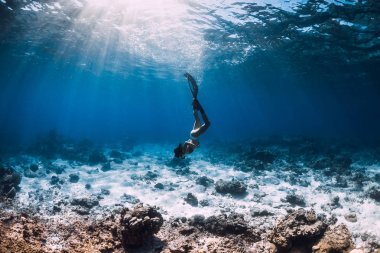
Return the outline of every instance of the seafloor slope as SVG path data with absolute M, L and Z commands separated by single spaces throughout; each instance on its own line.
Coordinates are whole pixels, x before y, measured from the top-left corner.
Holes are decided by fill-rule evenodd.
M 31 148 L 21 153 L 2 156 L 0 174 L 0 191 L 2 198 L 0 216 L 0 252 L 291 252 L 348 252 L 355 249 L 365 252 L 379 252 L 380 203 L 380 150 L 374 147 L 301 139 L 279 139 L 263 140 L 242 144 L 215 143 L 206 145 L 191 157 L 183 160 L 172 160 L 171 146 L 167 145 L 122 143 L 117 145 L 97 146 L 87 141 L 76 143 L 68 141 L 53 133 L 38 142 Z

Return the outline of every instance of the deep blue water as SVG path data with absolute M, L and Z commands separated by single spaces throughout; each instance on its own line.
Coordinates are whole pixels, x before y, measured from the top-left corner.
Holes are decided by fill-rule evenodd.
M 376 1 L 176 1 L 151 2 L 117 1 L 108 4 L 103 1 L 6 1 L 0 1 L 0 136 L 2 145 L 33 140 L 38 135 L 54 129 L 65 136 L 105 141 L 129 138 L 142 140 L 177 143 L 186 139 L 193 125 L 190 90 L 182 73 L 189 71 L 200 84 L 199 99 L 213 124 L 201 140 L 209 141 L 242 140 L 271 135 L 300 135 L 327 138 L 354 138 L 362 140 L 376 141 L 380 139 L 380 4 Z

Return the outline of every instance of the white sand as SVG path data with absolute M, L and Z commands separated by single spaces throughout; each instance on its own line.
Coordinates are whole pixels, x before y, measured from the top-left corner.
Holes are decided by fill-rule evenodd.
M 65 173 L 56 176 L 66 181 L 60 190 L 49 183 L 53 173 L 37 178 L 31 178 L 23 177 L 20 187 L 21 191 L 17 194 L 16 201 L 20 207 L 39 205 L 41 214 L 50 210 L 50 216 L 53 205 L 64 199 L 68 200 L 72 198 L 99 194 L 101 189 L 108 189 L 111 193 L 100 201 L 100 206 L 112 208 L 116 204 L 122 203 L 126 206 L 133 206 L 129 203 L 122 202 L 123 193 L 137 197 L 142 203 L 158 206 L 165 218 L 182 216 L 189 217 L 195 214 L 202 214 L 207 217 L 228 210 L 244 214 L 250 218 L 250 207 L 258 207 L 280 215 L 286 214 L 286 208 L 292 207 L 287 203 L 281 201 L 290 189 L 305 197 L 307 210 L 313 208 L 318 213 L 325 213 L 328 217 L 332 214 L 336 215 L 339 223 L 345 223 L 353 234 L 359 234 L 368 233 L 380 238 L 380 205 L 373 200 L 365 197 L 363 191 L 354 191 L 355 187 L 342 188 L 330 187 L 330 192 L 324 192 L 319 187 L 333 182 L 329 179 L 321 176 L 316 172 L 310 171 L 302 176 L 311 182 L 310 186 L 306 187 L 291 185 L 284 180 L 286 172 L 282 173 L 271 171 L 264 172 L 259 176 L 253 176 L 252 172 L 242 172 L 226 165 L 221 161 L 217 164 L 208 162 L 201 150 L 191 156 L 189 167 L 191 172 L 185 175 L 178 175 L 175 168 L 165 165 L 171 160 L 171 146 L 141 145 L 134 149 L 143 151 L 143 155 L 124 160 L 123 164 L 111 163 L 112 170 L 105 172 L 100 171 L 101 165 L 91 166 L 85 165 L 79 166 L 71 165 L 66 161 L 58 159 L 53 164 L 67 166 Z M 216 181 L 220 179 L 229 180 L 233 178 L 243 180 L 248 186 L 247 195 L 243 198 L 237 198 L 227 195 L 222 195 L 216 192 L 213 185 L 207 188 L 196 184 L 195 180 L 200 176 L 206 176 Z M 188 193 L 192 193 L 200 200 L 208 200 L 209 206 L 192 206 L 186 203 L 184 199 Z M 334 196 L 339 196 L 341 207 L 328 211 L 321 208 L 329 203 Z M 134 180 L 130 177 L 137 176 L 143 177 L 149 170 L 160 175 L 154 180 Z M 357 216 L 357 222 L 353 223 L 346 220 L 344 216 L 353 211 Z M 70 173 L 78 174 L 80 178 L 79 183 L 68 183 Z M 76 214 L 68 209 L 55 215 L 69 217 Z M 371 166 L 368 173 L 375 173 L 379 171 L 379 166 Z M 154 187 L 155 183 L 162 183 L 165 187 L 162 191 Z M 260 199 L 255 198 L 255 193 L 265 195 Z M 87 183 L 91 185 L 91 190 L 84 189 Z M 360 245 L 361 241 L 359 236 L 355 242 Z M 38 195 L 43 195 L 45 199 L 39 199 Z M 29 194 L 38 191 L 37 195 Z M 229 159 L 226 153 L 225 161 Z M 32 156 L 26 158 L 33 160 Z M 170 191 L 171 186 L 175 189 Z

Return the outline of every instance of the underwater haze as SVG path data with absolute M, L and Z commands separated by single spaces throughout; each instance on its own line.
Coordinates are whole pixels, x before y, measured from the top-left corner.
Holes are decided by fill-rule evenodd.
M 0 253 L 188 253 L 225 252 L 380 253 L 380 0 L 54 0 L 0 0 Z M 197 128 L 194 110 L 205 124 Z M 196 91 L 198 102 L 192 99 Z M 192 75 L 199 86 L 193 85 Z
M 374 0 L 310 1 L 302 0 L 212 1 L 190 0 L 140 1 L 134 0 L 118 1 L 92 0 L 42 1 L 1 0 L 0 5 L 0 134 L 2 143 L 18 143 L 32 140 L 38 135 L 53 129 L 65 136 L 103 141 L 131 138 L 140 140 L 177 143 L 188 136 L 193 124 L 191 98 L 184 72 L 192 73 L 199 85 L 199 98 L 212 123 L 212 127 L 204 137 L 205 140 L 243 140 L 272 135 L 308 136 L 326 138 L 354 138 L 364 140 L 379 140 L 380 134 L 380 20 L 380 3 Z

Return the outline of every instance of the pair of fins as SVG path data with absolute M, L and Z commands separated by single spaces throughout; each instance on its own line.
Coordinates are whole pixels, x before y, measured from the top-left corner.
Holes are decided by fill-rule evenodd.
M 193 107 L 194 109 L 199 111 L 203 114 L 205 113 L 203 108 L 197 99 L 198 91 L 198 84 L 197 86 L 195 79 L 187 72 L 183 75 L 187 78 L 190 90 L 193 96 Z
M 192 94 L 194 99 L 197 99 L 198 91 L 198 85 L 196 83 L 195 79 L 187 72 L 183 75 L 187 78 L 190 90 Z

